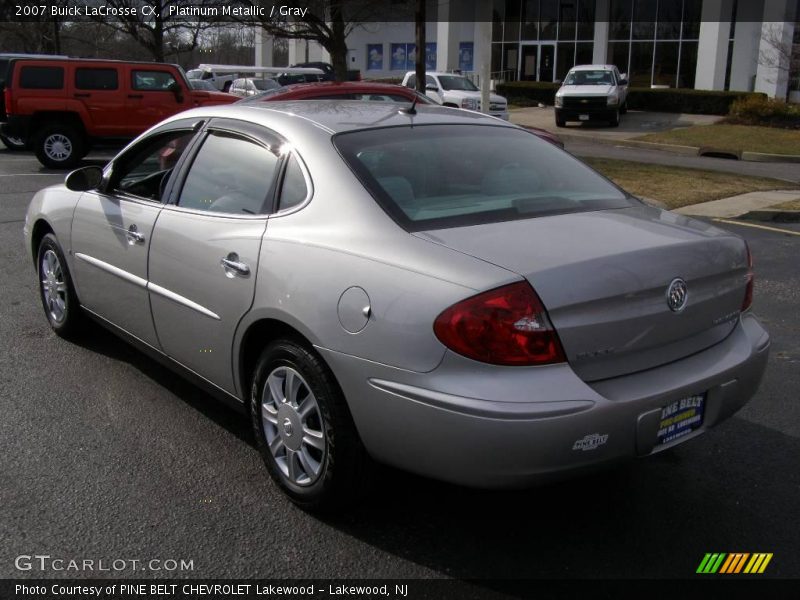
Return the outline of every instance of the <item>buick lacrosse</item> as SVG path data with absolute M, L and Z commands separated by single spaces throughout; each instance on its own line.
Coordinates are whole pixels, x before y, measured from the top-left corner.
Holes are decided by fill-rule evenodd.
M 84 167 L 33 197 L 24 223 L 25 243 L 35 265 L 45 315 L 56 334 L 69 337 L 88 315 L 249 415 L 268 473 L 294 501 L 307 508 L 337 507 L 349 501 L 367 479 L 372 460 L 466 486 L 518 487 L 623 459 L 655 454 L 706 432 L 739 410 L 756 391 L 767 362 L 769 337 L 751 310 L 753 279 L 750 251 L 743 239 L 708 224 L 647 206 L 560 149 L 519 127 L 478 113 L 434 106 L 320 101 L 199 108 L 173 116 L 134 141 L 104 168 Z

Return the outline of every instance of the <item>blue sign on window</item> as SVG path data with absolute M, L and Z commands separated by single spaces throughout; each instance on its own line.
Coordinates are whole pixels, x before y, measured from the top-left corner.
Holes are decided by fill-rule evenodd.
M 391 70 L 407 70 L 407 44 L 391 44 Z
M 469 71 L 473 71 L 474 46 L 474 42 L 461 42 L 459 45 L 459 68 L 462 72 Z
M 367 70 L 383 70 L 383 44 L 367 44 Z
M 426 70 L 432 71 L 436 69 L 437 57 L 437 45 L 434 41 L 433 43 L 426 43 L 426 54 L 425 56 Z

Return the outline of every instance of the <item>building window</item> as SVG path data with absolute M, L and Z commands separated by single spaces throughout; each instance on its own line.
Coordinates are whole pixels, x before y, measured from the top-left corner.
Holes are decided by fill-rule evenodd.
M 390 69 L 406 71 L 415 69 L 416 53 L 416 45 L 403 43 L 399 44 L 392 43 L 391 46 Z
M 367 44 L 367 70 L 383 70 L 384 59 L 383 54 L 384 53 L 383 44 Z

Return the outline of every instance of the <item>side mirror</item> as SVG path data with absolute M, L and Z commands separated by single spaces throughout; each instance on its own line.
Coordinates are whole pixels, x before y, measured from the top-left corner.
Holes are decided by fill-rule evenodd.
M 91 165 L 75 170 L 68 174 L 65 180 L 65 184 L 68 190 L 78 192 L 83 192 L 97 189 L 101 184 L 103 176 L 103 170 L 99 166 Z
M 174 82 L 169 85 L 167 89 L 175 95 L 177 102 L 182 103 L 184 98 L 183 97 L 183 90 L 181 86 L 178 82 Z
M 621 74 L 620 81 L 620 85 L 627 85 L 628 83 L 628 81 L 627 74 Z
M 427 92 L 428 91 L 438 92 L 438 88 L 436 85 L 432 84 L 428 84 L 425 88 Z

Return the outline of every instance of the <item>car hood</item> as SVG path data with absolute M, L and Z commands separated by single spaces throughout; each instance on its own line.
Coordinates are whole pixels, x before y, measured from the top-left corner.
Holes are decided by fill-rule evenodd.
M 616 87 L 612 85 L 571 85 L 567 86 L 562 86 L 557 93 L 562 96 L 606 96 L 613 92 Z
M 455 90 L 447 91 L 444 92 L 448 97 L 461 99 L 466 98 L 475 98 L 480 99 L 481 95 L 481 91 L 473 91 Z M 506 104 L 507 103 L 505 98 L 494 93 L 490 93 L 490 102 Z
M 415 235 L 515 272 L 529 281 L 541 298 L 558 333 L 571 366 L 584 380 L 593 381 L 643 370 L 688 356 L 721 341 L 729 334 L 739 316 L 747 280 L 746 246 L 740 238 L 707 224 L 641 205 L 628 208 L 568 214 L 421 232 Z M 667 289 L 676 278 L 684 279 L 689 290 L 686 308 L 675 313 L 667 304 Z

